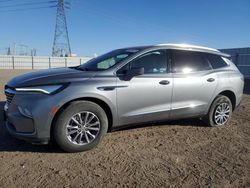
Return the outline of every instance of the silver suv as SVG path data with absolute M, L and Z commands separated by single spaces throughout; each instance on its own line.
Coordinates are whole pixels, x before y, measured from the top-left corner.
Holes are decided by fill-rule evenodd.
M 242 75 L 236 67 L 230 60 L 229 56 L 217 50 L 203 47 L 187 45 L 161 44 L 163 45 L 134 47 L 115 50 L 91 60 L 82 65 L 75 67 L 53 69 L 29 73 L 12 79 L 5 87 L 5 93 L 8 98 L 4 109 L 7 129 L 13 136 L 38 144 L 47 144 L 52 137 L 60 147 L 67 152 L 74 152 L 87 150 L 95 147 L 108 130 L 116 129 L 128 125 L 194 117 L 202 118 L 207 124 L 213 127 L 223 126 L 229 122 L 233 110 L 238 106 L 242 98 L 244 80 Z

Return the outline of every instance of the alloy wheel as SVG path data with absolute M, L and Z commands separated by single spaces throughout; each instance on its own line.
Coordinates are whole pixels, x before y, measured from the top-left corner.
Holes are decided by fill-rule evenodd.
M 85 145 L 90 143 L 94 141 L 97 137 L 100 131 L 100 121 L 98 117 L 93 113 L 88 111 L 84 111 L 76 114 L 71 117 L 66 127 L 66 132 L 68 140 L 72 143 L 78 145 Z
M 224 125 L 228 120 L 230 116 L 231 110 L 230 112 L 230 107 L 228 103 L 221 103 L 220 106 L 219 104 L 215 110 L 214 116 L 214 120 L 217 125 Z

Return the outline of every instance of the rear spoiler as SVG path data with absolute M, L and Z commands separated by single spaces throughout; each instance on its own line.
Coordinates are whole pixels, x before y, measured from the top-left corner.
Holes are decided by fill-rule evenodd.
M 223 57 L 230 58 L 231 58 L 231 55 L 224 53 L 219 51 L 217 54 Z

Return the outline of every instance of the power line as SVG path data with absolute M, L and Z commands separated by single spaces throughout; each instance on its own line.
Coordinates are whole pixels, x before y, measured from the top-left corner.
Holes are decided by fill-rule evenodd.
M 0 4 L 0 8 L 9 8 L 13 7 L 28 6 L 33 5 L 48 4 L 52 4 L 57 2 L 55 1 L 47 1 L 45 2 L 37 2 L 33 3 L 35 2 L 31 3 L 23 3 L 19 4 L 7 5 L 1 6 Z
M 15 0 L 0 0 L 0 4 L 2 2 L 6 2 L 13 1 Z
M 6 3 L 4 2 L 8 3 L 11 2 L 16 3 L 12 1 L 15 1 L 20 2 L 20 0 L 0 0 L 0 3 Z M 34 0 L 28 0 L 29 1 L 33 1 L 34 3 Z M 46 0 L 42 0 L 44 1 Z M 38 0 L 36 0 L 36 1 L 37 1 Z M 27 0 L 26 0 L 26 1 L 27 1 Z
M 57 6 L 43 6 L 39 7 L 27 8 L 16 9 L 6 10 L 1 10 L 0 13 L 7 12 L 12 12 L 23 11 L 30 10 L 45 9 L 50 8 L 54 8 Z

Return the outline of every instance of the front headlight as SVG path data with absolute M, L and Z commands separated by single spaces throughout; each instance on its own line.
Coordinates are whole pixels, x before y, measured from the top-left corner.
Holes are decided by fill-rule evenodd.
M 29 92 L 37 92 L 45 94 L 53 94 L 59 91 L 60 91 L 66 87 L 66 85 L 47 85 L 45 86 L 26 87 L 20 88 L 15 88 L 16 91 Z

